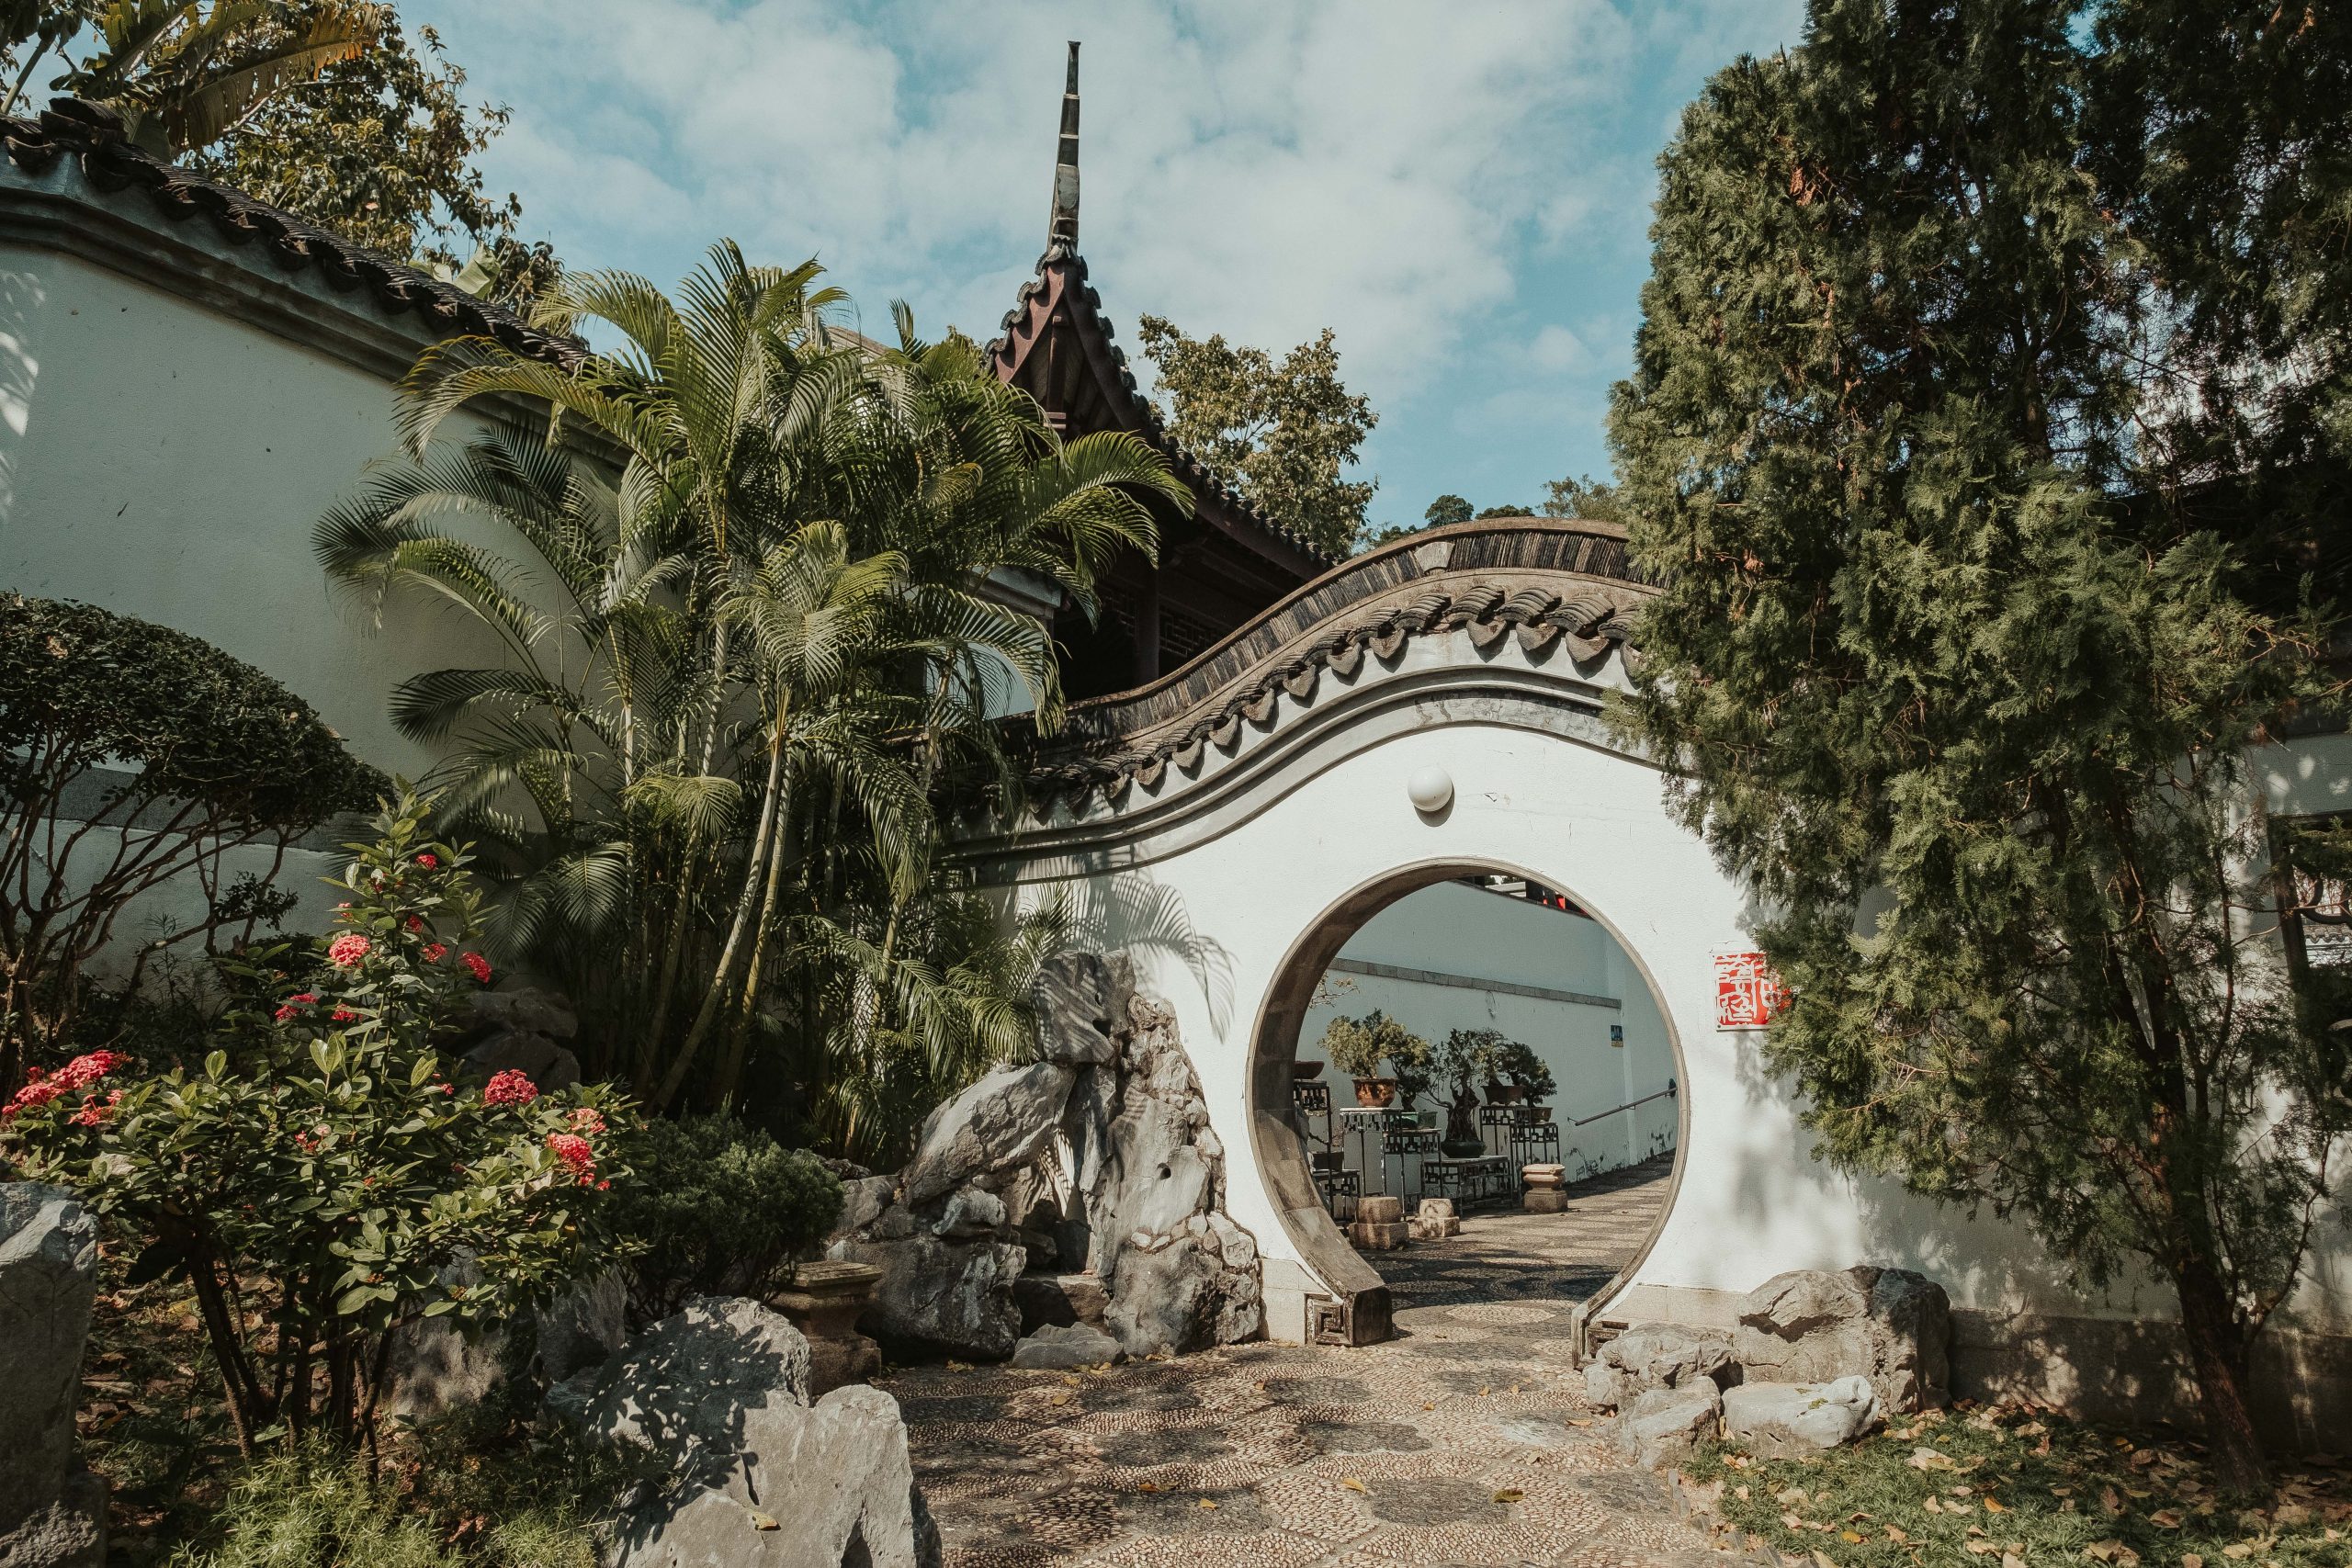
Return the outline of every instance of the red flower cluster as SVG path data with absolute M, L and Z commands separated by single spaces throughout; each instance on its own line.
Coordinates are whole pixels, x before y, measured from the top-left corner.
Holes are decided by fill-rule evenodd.
M 22 1111 L 48 1104 L 85 1087 L 130 1060 L 125 1054 L 103 1050 L 77 1056 L 51 1075 L 34 1067 L 28 1075 L 29 1081 L 0 1109 L 0 1120 Z M 95 1125 L 98 1117 L 94 1097 L 85 1097 L 85 1105 L 74 1119 L 84 1125 Z M 119 1091 L 105 1103 L 111 1105 L 119 1100 Z
M 318 999 L 316 993 L 307 991 L 292 995 L 275 1010 L 274 1017 L 279 1021 L 286 1021 L 297 1017 L 304 1007 L 315 1003 Z
M 487 985 L 492 980 L 492 970 L 491 964 L 478 953 L 469 952 L 463 954 L 460 961 L 479 984 Z
M 425 927 L 425 923 L 421 916 L 412 914 L 406 918 L 405 925 L 408 931 L 413 933 L 422 932 Z
M 98 1126 L 106 1111 L 119 1105 L 123 1091 L 117 1089 L 110 1092 L 102 1103 L 95 1095 L 85 1096 L 82 1106 L 70 1120 L 76 1124 L 87 1127 Z
M 438 942 L 434 942 L 424 947 L 421 952 L 422 958 L 428 963 L 438 963 L 447 953 L 447 950 L 446 945 Z
M 367 936 L 357 932 L 345 932 L 335 937 L 329 946 L 328 956 L 331 962 L 340 967 L 348 968 L 356 966 L 372 949 L 372 941 Z
M 416 858 L 416 865 L 428 870 L 436 867 L 438 863 L 437 858 L 434 853 L 427 852 L 419 854 Z
M 330 1014 L 330 1021 L 335 1022 L 347 1022 L 357 1019 L 359 1015 L 351 1009 L 345 1007 L 338 1007 Z
M 559 1133 L 548 1135 L 547 1142 L 548 1147 L 576 1177 L 581 1185 L 594 1185 L 600 1190 L 609 1188 L 609 1180 L 598 1180 L 594 1174 L 594 1156 L 593 1147 L 585 1137 L 568 1133 Z
M 527 1074 L 516 1069 L 507 1069 L 498 1073 L 490 1079 L 484 1089 L 484 1103 L 495 1106 L 520 1106 L 528 1104 L 538 1097 L 538 1089 Z
M 569 1124 L 572 1132 L 582 1134 L 604 1134 L 606 1130 L 606 1125 L 600 1114 L 594 1108 L 582 1107 L 571 1111 Z

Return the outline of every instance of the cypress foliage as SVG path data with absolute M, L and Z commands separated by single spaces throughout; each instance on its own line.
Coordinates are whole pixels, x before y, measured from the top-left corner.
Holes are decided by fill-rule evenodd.
M 1768 911 L 1758 935 L 1794 996 L 1763 1049 L 1803 1092 L 1823 1156 L 1939 1199 L 2018 1215 L 2090 1284 L 2149 1274 L 2173 1287 L 2221 1475 L 2241 1489 L 2267 1482 L 2245 1403 L 2250 1345 L 2294 1287 L 2351 1120 L 2345 1043 L 2289 987 L 2245 754 L 2280 717 L 2332 693 L 2318 660 L 2335 609 L 2309 568 L 2340 549 L 2342 521 L 2321 505 L 2346 457 L 2344 300 L 2315 299 L 2319 270 L 2340 265 L 2350 182 L 2312 151 L 2308 132 L 2346 114 L 2344 27 L 2193 0 L 1815 0 L 1802 49 L 1727 67 L 1687 111 L 1663 172 L 1634 376 L 1617 389 L 1611 423 L 1639 562 L 1669 583 L 1646 615 L 1628 728 L 1676 768 L 1676 802 Z M 2259 84 L 2290 69 L 2301 85 L 2280 126 Z

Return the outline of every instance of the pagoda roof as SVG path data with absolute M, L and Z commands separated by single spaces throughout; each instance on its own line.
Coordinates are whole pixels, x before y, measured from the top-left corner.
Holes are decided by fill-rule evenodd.
M 1170 438 L 1157 410 L 1140 389 L 1078 249 L 1078 44 L 1071 43 L 1047 245 L 986 351 L 999 378 L 1031 392 L 1060 432 L 1072 435 L 1110 430 L 1132 433 L 1166 457 L 1175 473 L 1195 493 L 1195 520 L 1295 579 L 1306 581 L 1342 558 L 1314 544 L 1306 534 L 1263 513 L 1226 483 L 1209 466 Z

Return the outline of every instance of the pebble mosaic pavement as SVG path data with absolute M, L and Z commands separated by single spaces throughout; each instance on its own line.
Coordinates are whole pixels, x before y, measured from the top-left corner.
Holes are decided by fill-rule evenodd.
M 1659 1160 L 1582 1185 L 1563 1215 L 1470 1215 L 1459 1238 L 1373 1257 L 1396 1295 L 1397 1337 L 1359 1349 L 1250 1343 L 1178 1359 L 1070 1374 L 992 1368 L 910 1367 L 884 1381 L 908 1419 L 916 1474 L 944 1535 L 949 1568 L 1026 1568 L 1030 1564 L 1087 1563 L 1135 1568 L 1319 1568 L 1323 1565 L 1564 1565 L 1567 1568 L 1696 1568 L 1724 1561 L 1702 1535 L 1675 1519 L 1665 1483 L 1617 1458 L 1568 1363 L 1569 1309 L 1607 1281 L 1639 1247 L 1664 1201 L 1670 1168 Z

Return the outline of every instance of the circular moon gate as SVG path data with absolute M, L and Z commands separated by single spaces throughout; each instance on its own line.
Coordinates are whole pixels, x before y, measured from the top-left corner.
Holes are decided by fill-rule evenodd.
M 1348 1245 L 1320 1202 L 1290 1115 L 1290 1065 L 1315 983 L 1363 921 L 1403 894 L 1452 878 L 1499 870 L 1562 889 L 1600 918 L 1651 988 L 1677 1056 L 1682 1147 L 1708 1075 L 1682 1051 L 1705 1011 L 1711 946 L 1736 940 L 1740 903 L 1695 838 L 1667 817 L 1657 770 L 1616 740 L 1600 710 L 1607 692 L 1625 685 L 1634 612 L 1653 590 L 1627 570 L 1622 531 L 1606 525 L 1518 518 L 1466 525 L 1402 540 L 1333 570 L 1170 677 L 1126 694 L 1081 705 L 1031 774 L 1031 814 L 1016 827 L 964 844 L 981 882 L 1077 907 L 1080 944 L 1127 955 L 1178 1015 L 1227 1163 L 1227 1212 L 1259 1238 L 1273 1337 L 1375 1339 L 1388 1331 L 1387 1289 Z

